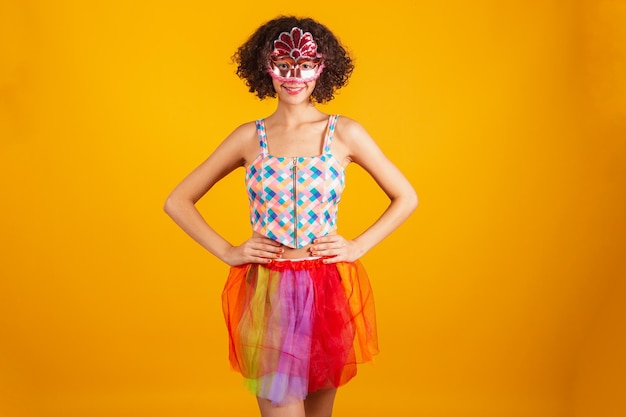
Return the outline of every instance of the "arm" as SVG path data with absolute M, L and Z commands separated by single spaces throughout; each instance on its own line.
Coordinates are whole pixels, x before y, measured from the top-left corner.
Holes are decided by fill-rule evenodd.
M 402 224 L 417 207 L 417 197 L 413 188 L 406 178 L 399 170 L 384 154 L 371 137 L 359 123 L 350 119 L 341 118 L 342 124 L 337 126 L 335 141 L 339 138 L 348 158 L 363 167 L 372 177 L 390 199 L 390 204 L 377 220 L 363 232 L 352 240 L 347 240 L 338 235 L 330 235 L 316 239 L 312 254 L 322 256 L 333 256 L 324 261 L 331 263 L 345 261 L 352 261 L 362 256 Z
M 178 184 L 168 197 L 165 203 L 164 210 L 187 234 L 211 253 L 229 265 L 238 265 L 251 262 L 262 263 L 269 262 L 269 258 L 275 257 L 280 252 L 279 245 L 270 239 L 257 237 L 250 239 L 239 246 L 234 246 L 215 231 L 204 219 L 194 205 L 203 196 L 220 180 L 235 169 L 244 165 L 245 161 L 246 149 L 250 149 L 251 130 L 255 126 L 248 124 L 241 126 L 231 133 L 214 151 L 209 157 Z

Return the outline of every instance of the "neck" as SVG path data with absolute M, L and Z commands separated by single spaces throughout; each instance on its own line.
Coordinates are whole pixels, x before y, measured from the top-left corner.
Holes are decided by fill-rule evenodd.
M 279 120 L 286 124 L 292 124 L 296 125 L 304 121 L 308 121 L 314 118 L 318 118 L 323 113 L 316 108 L 314 104 L 310 102 L 306 103 L 290 104 L 279 101 L 275 112 L 271 115 L 273 119 Z

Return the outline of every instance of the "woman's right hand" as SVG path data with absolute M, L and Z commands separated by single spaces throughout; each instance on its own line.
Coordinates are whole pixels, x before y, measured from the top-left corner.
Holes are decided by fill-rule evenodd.
M 281 257 L 284 250 L 281 244 L 274 241 L 266 237 L 254 236 L 237 246 L 232 246 L 225 254 L 223 258 L 224 262 L 231 266 L 236 266 L 251 263 L 267 264 L 273 260 Z

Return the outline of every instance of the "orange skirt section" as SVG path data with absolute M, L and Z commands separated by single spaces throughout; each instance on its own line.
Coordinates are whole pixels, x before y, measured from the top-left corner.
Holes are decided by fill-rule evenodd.
M 246 385 L 255 396 L 268 399 L 276 405 L 303 400 L 308 393 L 324 388 L 335 388 L 347 383 L 357 372 L 357 364 L 372 361 L 378 349 L 374 299 L 367 273 L 359 261 L 324 265 L 321 259 L 277 261 L 267 264 L 249 264 L 231 268 L 222 296 L 223 311 L 229 334 L 229 357 L 232 368 L 243 375 Z

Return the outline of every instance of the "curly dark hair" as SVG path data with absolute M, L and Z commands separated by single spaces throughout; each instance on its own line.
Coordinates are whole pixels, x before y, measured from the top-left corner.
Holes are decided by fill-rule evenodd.
M 347 52 L 332 32 L 325 26 L 310 18 L 300 18 L 293 16 L 280 16 L 264 24 L 257 29 L 244 44 L 240 46 L 231 59 L 238 65 L 236 73 L 239 77 L 245 80 L 250 92 L 254 93 L 261 99 L 276 96 L 271 77 L 267 71 L 267 64 L 273 45 L 273 41 L 283 32 L 288 32 L 294 27 L 298 27 L 305 32 L 310 32 L 317 44 L 318 50 L 323 56 L 325 67 L 317 81 L 312 96 L 313 101 L 324 103 L 333 99 L 335 91 L 346 85 L 354 67 L 352 60 Z

